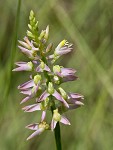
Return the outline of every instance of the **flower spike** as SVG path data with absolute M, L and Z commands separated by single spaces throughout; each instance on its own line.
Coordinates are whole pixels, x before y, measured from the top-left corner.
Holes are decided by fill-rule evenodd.
M 36 136 L 41 134 L 47 130 L 51 130 L 53 131 L 57 126 L 57 124 L 61 123 L 65 125 L 70 125 L 70 124 L 69 120 L 65 116 L 65 112 L 68 111 L 72 110 L 84 105 L 83 102 L 84 97 L 80 94 L 76 93 L 71 93 L 67 92 L 62 88 L 61 84 L 65 82 L 71 81 L 75 81 L 78 77 L 75 75 L 76 71 L 75 69 L 69 68 L 65 68 L 56 63 L 56 60 L 62 56 L 72 51 L 72 44 L 71 44 L 66 40 L 62 40 L 55 49 L 53 46 L 53 43 L 48 43 L 49 33 L 49 24 L 46 28 L 46 29 L 39 32 L 38 21 L 36 21 L 35 15 L 33 11 L 31 10 L 29 18 L 28 30 L 27 31 L 27 36 L 24 37 L 23 41 L 17 41 L 19 42 L 19 46 L 18 46 L 21 52 L 27 56 L 28 60 L 28 62 L 24 62 L 20 61 L 15 63 L 17 67 L 12 71 L 29 71 L 30 73 L 30 77 L 27 82 L 24 83 L 18 86 L 18 88 L 23 95 L 25 95 L 25 96 L 21 102 L 21 104 L 29 102 L 33 102 L 32 104 L 28 104 L 21 109 L 25 112 L 31 113 L 33 112 L 37 113 L 41 110 L 41 114 L 40 118 L 39 123 L 34 123 L 27 126 L 25 128 L 35 131 L 26 139 L 29 140 Z M 52 111 L 52 115 L 51 119 L 47 120 L 48 111 Z

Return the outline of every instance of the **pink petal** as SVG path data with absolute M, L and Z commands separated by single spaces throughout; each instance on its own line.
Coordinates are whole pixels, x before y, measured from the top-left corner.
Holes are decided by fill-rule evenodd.
M 63 102 L 66 107 L 69 108 L 69 105 L 68 104 L 56 90 L 55 91 L 52 95 L 57 99 L 62 102 Z
M 57 52 L 58 55 L 63 55 L 68 53 L 72 51 L 72 48 L 64 47 L 63 47 L 58 51 Z
M 40 128 L 37 130 L 26 139 L 28 140 L 36 136 L 36 135 L 40 135 L 44 130 L 44 128 Z
M 45 66 L 44 70 L 46 71 L 51 72 L 50 68 L 45 64 Z
M 30 56 L 32 56 L 31 51 L 21 46 L 18 46 L 22 52 L 28 56 L 32 57 Z
M 36 71 L 39 72 L 43 72 L 44 69 L 46 71 L 51 72 L 50 68 L 45 64 L 45 68 L 43 69 L 40 67 L 40 64 L 36 69 Z
M 53 131 L 55 129 L 57 122 L 58 121 L 54 121 L 52 118 L 51 125 L 51 130 Z
M 38 130 L 38 123 L 34 123 L 36 124 L 31 124 L 25 127 L 26 128 L 32 130 Z
M 61 116 L 61 118 L 60 122 L 66 125 L 70 125 L 70 123 L 68 119 L 64 116 Z
M 19 43 L 24 47 L 28 48 L 29 50 L 30 46 L 28 45 L 29 44 L 22 41 L 18 40 Z
M 77 71 L 76 70 L 71 68 L 61 68 L 61 74 L 64 76 L 68 75 L 73 74 Z
M 37 72 L 42 72 L 42 69 L 40 68 L 40 64 L 36 69 Z
M 78 77 L 74 75 L 66 75 L 68 76 L 64 76 L 63 81 L 63 82 L 72 81 L 76 80 Z
M 77 93 L 70 93 L 69 96 L 74 99 L 83 98 L 83 96 Z
M 26 64 L 24 64 L 19 67 L 12 70 L 13 71 L 30 71 L 32 69 Z
M 31 99 L 33 96 L 34 95 L 30 95 L 30 96 L 25 97 L 21 102 L 20 104 L 24 103 Z
M 25 107 L 21 109 L 25 110 L 25 112 L 33 112 L 38 110 L 42 110 L 40 108 L 40 104 L 35 104 L 26 106 Z
M 36 94 L 39 88 L 39 87 L 38 83 L 35 87 L 34 94 Z
M 27 95 L 31 95 L 32 92 L 31 89 L 27 89 L 29 90 L 24 90 L 19 93 L 21 93 Z
M 29 62 L 16 62 L 15 64 L 18 66 L 24 65 L 28 63 Z
M 75 104 L 77 105 L 81 105 L 80 106 L 85 104 L 80 101 L 76 101 Z
M 25 42 L 32 47 L 33 46 L 32 41 L 30 42 L 28 38 L 28 37 L 25 36 L 24 39 Z
M 32 80 L 30 80 L 18 86 L 18 89 L 22 89 L 21 90 L 29 88 L 34 86 L 34 81 Z
M 45 120 L 46 115 L 46 111 L 43 111 L 42 114 L 41 118 L 41 122 Z
M 50 94 L 46 92 L 48 91 L 44 91 L 43 93 L 38 100 L 38 102 L 40 102 L 46 99 Z

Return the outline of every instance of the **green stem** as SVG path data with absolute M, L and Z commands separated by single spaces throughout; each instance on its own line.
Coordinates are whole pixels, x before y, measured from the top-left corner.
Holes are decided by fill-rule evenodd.
M 56 145 L 57 150 L 62 150 L 61 140 L 60 127 L 59 123 L 58 121 L 54 130 L 55 139 Z M 53 111 L 55 108 L 55 103 L 51 108 L 51 109 L 53 115 Z
M 60 127 L 59 123 L 58 121 L 54 130 L 55 139 L 56 145 L 57 150 L 62 150 L 61 141 Z M 53 116 L 53 110 L 55 110 L 56 109 L 54 101 L 53 102 L 52 97 L 51 95 L 51 99 L 53 103 L 53 106 L 51 106 L 51 111 Z M 48 79 L 49 82 L 50 80 L 50 78 L 46 72 L 45 71 L 45 75 Z
M 55 138 L 57 150 L 62 150 L 61 141 L 60 127 L 59 122 L 57 122 L 56 127 L 54 130 Z
M 62 150 L 61 141 L 60 127 L 60 126 L 58 121 L 54 130 L 55 139 L 56 145 L 56 149 L 58 150 Z M 44 74 L 47 79 L 47 85 L 48 87 L 48 83 L 51 82 L 51 78 L 50 77 L 46 71 L 44 71 Z M 53 116 L 53 110 L 55 110 L 56 109 L 55 104 L 55 103 L 52 98 L 52 96 L 50 96 L 51 100 L 53 103 L 52 107 L 51 105 L 51 110 Z M 43 55 L 42 54 L 42 59 L 44 62 L 44 63 L 48 65 L 47 62 L 47 61 Z

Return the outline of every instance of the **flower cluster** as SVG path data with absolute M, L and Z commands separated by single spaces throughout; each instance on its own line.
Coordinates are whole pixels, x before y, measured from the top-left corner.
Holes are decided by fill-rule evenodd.
M 28 24 L 29 30 L 26 37 L 24 37 L 24 41 L 19 41 L 19 46 L 18 46 L 21 52 L 26 55 L 29 61 L 27 62 L 16 62 L 17 68 L 13 69 L 13 71 L 29 71 L 31 75 L 30 76 L 28 81 L 18 86 L 20 93 L 24 94 L 25 98 L 21 101 L 21 105 L 22 104 L 28 101 L 34 101 L 34 104 L 28 105 L 22 108 L 25 112 L 29 112 L 40 111 L 42 112 L 41 119 L 39 123 L 34 123 L 27 126 L 25 127 L 27 128 L 35 131 L 27 138 L 27 140 L 32 138 L 35 136 L 40 134 L 46 130 L 54 130 L 58 121 L 66 125 L 70 125 L 70 124 L 69 120 L 65 117 L 64 113 L 69 110 L 75 109 L 82 105 L 83 96 L 77 93 L 70 93 L 65 91 L 60 85 L 65 82 L 72 81 L 76 80 L 78 78 L 75 75 L 76 70 L 75 70 L 71 68 L 65 68 L 62 66 L 55 64 L 58 58 L 65 54 L 66 54 L 72 51 L 72 44 L 69 43 L 65 40 L 61 41 L 56 48 L 53 48 L 53 43 L 47 44 L 49 35 L 49 26 L 47 26 L 45 30 L 43 30 L 39 34 L 38 23 L 35 18 L 34 12 L 32 10 L 29 17 L 30 23 Z M 52 115 L 51 122 L 47 123 L 46 118 L 47 111 L 52 111 Z

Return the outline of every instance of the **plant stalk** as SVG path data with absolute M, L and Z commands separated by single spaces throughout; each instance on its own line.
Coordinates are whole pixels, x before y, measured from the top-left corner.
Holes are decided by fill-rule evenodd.
M 61 141 L 60 127 L 59 123 L 58 121 L 54 130 L 54 133 L 56 145 L 56 150 L 62 150 Z M 51 107 L 51 111 L 53 116 L 53 110 L 55 110 L 56 109 L 55 104 L 55 103 L 52 98 L 52 96 L 50 96 L 51 100 L 53 104 Z M 48 83 L 52 81 L 51 80 L 46 71 L 44 71 L 44 74 L 47 79 L 48 79 L 46 84 L 47 84 L 48 87 Z M 42 54 L 42 59 L 44 62 L 45 63 L 48 65 L 46 60 L 43 56 Z
M 56 146 L 57 150 L 62 150 L 61 141 L 60 127 L 59 122 L 57 122 L 56 127 L 54 130 L 55 139 L 56 143 Z
M 58 150 L 62 150 L 61 139 L 60 126 L 58 121 L 54 130 L 54 133 L 56 145 L 56 149 Z M 55 105 L 51 107 L 52 114 L 53 116 L 53 110 L 55 109 Z

